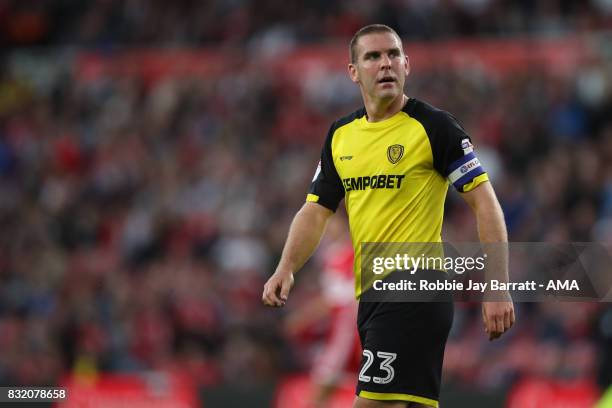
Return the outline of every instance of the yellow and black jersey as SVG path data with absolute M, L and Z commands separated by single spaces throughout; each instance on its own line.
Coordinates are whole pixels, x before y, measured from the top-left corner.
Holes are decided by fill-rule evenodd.
M 411 97 L 401 111 L 391 117 L 379 122 L 368 122 L 365 109 L 361 109 L 333 123 L 328 133 L 317 169 L 306 200 L 315 202 L 335 212 L 340 201 L 344 197 L 348 216 L 355 255 L 356 297 L 362 294 L 360 278 L 360 243 L 371 242 L 441 242 L 441 234 L 444 204 L 449 182 L 460 192 L 467 192 L 489 179 L 473 151 L 471 140 L 462 127 L 452 115 Z

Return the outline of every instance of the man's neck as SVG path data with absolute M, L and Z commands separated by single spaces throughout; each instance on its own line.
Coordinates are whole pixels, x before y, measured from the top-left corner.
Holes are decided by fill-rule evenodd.
M 384 103 L 388 101 L 366 101 L 365 104 L 368 122 L 378 122 L 386 119 L 391 117 L 397 113 L 402 109 L 408 98 L 406 95 L 403 94 L 386 103 Z

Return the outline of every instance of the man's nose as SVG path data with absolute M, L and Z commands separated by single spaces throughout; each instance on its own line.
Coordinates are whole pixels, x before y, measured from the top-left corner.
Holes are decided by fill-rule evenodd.
M 381 59 L 381 69 L 387 69 L 391 67 L 391 60 L 388 55 L 383 55 Z

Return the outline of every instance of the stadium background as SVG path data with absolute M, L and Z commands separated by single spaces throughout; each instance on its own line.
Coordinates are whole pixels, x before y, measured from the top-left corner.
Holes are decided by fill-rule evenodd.
M 301 273 L 287 311 L 260 307 L 261 286 L 272 271 L 292 217 L 302 203 L 330 121 L 360 105 L 358 90 L 346 76 L 347 42 L 358 27 L 373 22 L 387 23 L 398 30 L 413 64 L 406 92 L 454 113 L 469 130 L 496 187 L 513 241 L 612 241 L 612 0 L 525 0 L 245 1 L 47 0 L 5 0 L 0 3 L 0 383 L 6 385 L 70 384 L 103 406 L 112 406 L 121 388 L 134 381 L 134 407 L 156 394 L 171 393 L 166 406 L 180 406 L 178 401 L 204 407 L 271 406 L 276 387 L 289 376 L 306 373 L 327 329 L 325 319 L 300 336 L 288 335 L 283 317 L 305 306 L 316 292 L 321 266 L 316 256 Z M 612 309 L 609 305 L 584 303 L 516 304 L 518 324 L 501 342 L 486 342 L 477 305 L 459 304 L 446 355 L 443 406 L 526 406 L 524 397 L 536 406 L 588 407 L 612 383 Z M 448 200 L 444 238 L 471 241 L 476 239 L 473 216 L 454 192 Z

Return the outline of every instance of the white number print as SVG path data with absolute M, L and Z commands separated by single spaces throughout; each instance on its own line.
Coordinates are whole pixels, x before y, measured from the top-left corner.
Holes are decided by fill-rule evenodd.
M 366 376 L 365 373 L 367 370 L 371 365 L 374 359 L 373 353 L 367 349 L 363 349 L 363 354 L 366 358 L 366 362 L 364 363 L 363 367 L 360 372 L 359 377 L 359 381 L 364 382 L 370 382 L 371 378 L 370 376 Z
M 390 383 L 393 379 L 395 373 L 393 367 L 389 365 L 396 359 L 397 355 L 396 353 L 381 352 L 377 352 L 377 357 L 384 359 L 380 365 L 380 369 L 387 372 L 387 376 L 383 378 L 377 377 L 373 378 L 374 382 L 378 384 L 386 384 Z
M 380 351 L 376 353 L 377 357 L 381 359 L 380 370 L 384 371 L 388 374 L 384 378 L 378 377 L 371 377 L 364 374 L 372 364 L 374 360 L 374 355 L 370 350 L 364 349 L 362 354 L 367 358 L 360 372 L 359 377 L 359 382 L 369 382 L 372 380 L 378 384 L 388 384 L 394 379 L 395 372 L 391 364 L 397 357 L 397 353 L 384 352 Z

